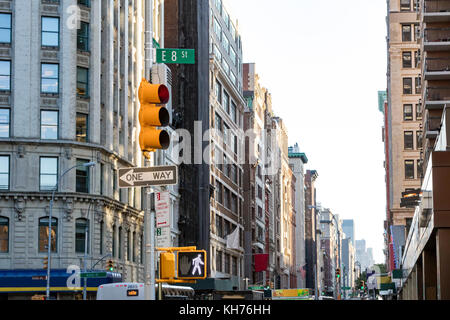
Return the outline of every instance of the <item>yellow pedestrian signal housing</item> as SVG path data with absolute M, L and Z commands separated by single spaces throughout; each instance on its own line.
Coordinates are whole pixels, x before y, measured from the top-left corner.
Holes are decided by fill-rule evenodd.
M 139 88 L 138 93 L 140 104 L 139 117 L 140 127 L 139 142 L 141 150 L 148 159 L 149 157 L 148 153 L 156 151 L 158 149 L 167 149 L 170 144 L 170 135 L 164 130 L 157 129 L 157 127 L 164 127 L 168 125 L 170 120 L 170 116 L 168 110 L 163 105 L 169 102 L 170 96 L 168 88 L 162 84 L 151 84 L 146 79 L 142 79 Z
M 197 279 L 205 279 L 207 275 L 206 268 L 206 250 L 197 250 L 193 251 L 177 251 L 177 278 L 180 279 L 194 280 Z
M 114 271 L 114 264 L 112 260 L 111 259 L 107 261 L 106 270 L 109 271 Z
M 160 278 L 163 279 L 174 279 L 175 277 L 175 254 L 171 252 L 162 252 L 160 255 Z
M 48 269 L 48 257 L 44 257 L 46 258 L 43 258 L 43 269 Z

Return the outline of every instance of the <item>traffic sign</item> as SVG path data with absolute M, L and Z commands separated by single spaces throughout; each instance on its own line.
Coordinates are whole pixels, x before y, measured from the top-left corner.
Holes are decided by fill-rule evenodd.
M 103 278 L 107 277 L 107 273 L 105 272 L 80 272 L 80 278 Z
M 177 184 L 177 166 L 160 166 L 156 167 L 130 168 L 119 168 L 119 188 L 141 187 L 146 186 L 152 186 L 173 185 Z
M 177 251 L 177 279 L 206 279 L 206 250 L 196 250 L 194 251 Z
M 170 227 L 170 194 L 167 190 L 162 192 L 156 192 L 155 197 L 155 204 L 156 222 L 156 226 L 157 228 L 164 227 Z
M 159 227 L 161 228 L 156 228 L 156 247 L 161 248 L 167 248 L 171 246 L 171 238 L 170 227 Z
M 156 63 L 175 64 L 195 64 L 195 49 L 171 49 L 165 48 L 161 49 L 157 48 L 156 51 Z

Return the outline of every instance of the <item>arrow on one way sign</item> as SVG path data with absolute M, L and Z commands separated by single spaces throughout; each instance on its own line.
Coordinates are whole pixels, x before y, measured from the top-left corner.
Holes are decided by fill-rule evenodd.
M 119 169 L 119 187 L 122 188 L 136 187 L 149 186 L 172 185 L 177 184 L 177 166 L 161 166 L 159 167 L 131 168 L 123 168 Z

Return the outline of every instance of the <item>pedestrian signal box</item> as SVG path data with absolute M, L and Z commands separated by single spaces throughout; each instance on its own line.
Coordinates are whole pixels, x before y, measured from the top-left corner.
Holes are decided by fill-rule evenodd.
M 193 251 L 177 251 L 177 278 L 180 279 L 192 280 L 199 279 L 205 279 L 207 275 L 206 268 L 207 264 L 206 259 L 206 250 L 197 250 Z

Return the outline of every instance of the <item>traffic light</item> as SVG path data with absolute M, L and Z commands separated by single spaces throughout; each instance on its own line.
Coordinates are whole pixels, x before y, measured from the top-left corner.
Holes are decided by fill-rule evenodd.
M 363 290 L 365 289 L 365 282 L 364 281 L 360 281 L 360 289 Z
M 140 127 L 139 142 L 141 150 L 144 154 L 145 157 L 149 158 L 148 152 L 153 152 L 157 149 L 167 149 L 170 144 L 170 136 L 166 131 L 157 129 L 157 127 L 164 127 L 168 125 L 170 120 L 170 116 L 168 110 L 163 105 L 169 101 L 170 95 L 168 88 L 162 84 L 151 84 L 146 79 L 142 79 L 139 88 L 138 93 L 140 104 L 139 117 Z
M 422 196 L 422 192 L 421 189 L 413 189 L 403 192 L 402 191 L 402 196 L 400 204 L 400 207 L 413 208 L 418 205 L 419 205 L 420 201 L 420 197 Z
M 109 271 L 114 271 L 114 264 L 112 260 L 111 259 L 107 261 L 106 270 Z
M 205 279 L 207 275 L 206 268 L 206 250 L 197 250 L 193 251 L 177 251 L 177 279 Z
M 340 276 L 340 268 L 337 268 L 336 271 L 336 276 L 339 280 Z
M 163 279 L 171 279 L 175 278 L 175 257 L 174 253 L 170 252 L 162 252 L 160 255 L 160 278 Z
M 44 257 L 43 260 L 43 269 L 46 269 L 44 270 L 48 269 L 48 257 Z

